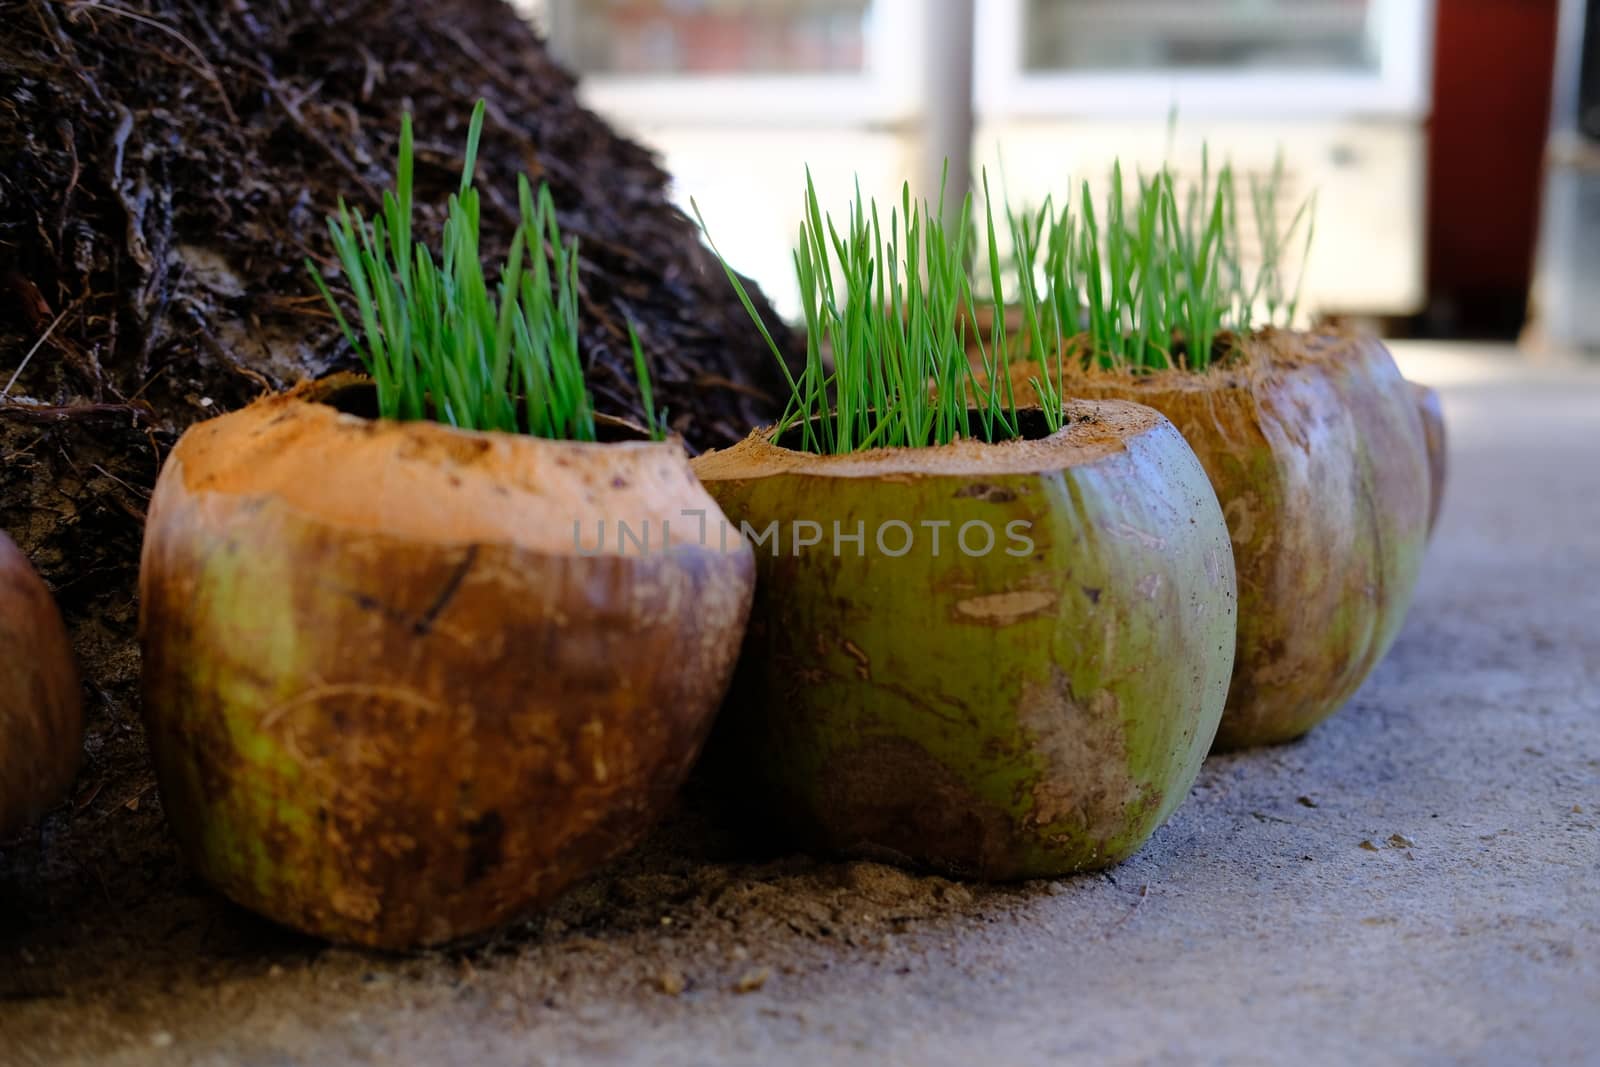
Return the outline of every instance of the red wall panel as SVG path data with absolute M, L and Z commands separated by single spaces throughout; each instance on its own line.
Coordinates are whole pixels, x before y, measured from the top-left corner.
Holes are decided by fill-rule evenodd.
M 1557 13 L 1557 0 L 1437 0 L 1432 122 L 1429 142 L 1428 267 L 1430 300 L 1437 324 L 1464 334 L 1502 334 L 1519 329 L 1530 280 L 1538 216 L 1541 169 L 1550 109 Z

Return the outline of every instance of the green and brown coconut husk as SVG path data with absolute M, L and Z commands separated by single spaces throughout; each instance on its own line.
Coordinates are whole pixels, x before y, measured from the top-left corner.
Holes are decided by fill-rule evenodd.
M 0 532 L 0 840 L 27 826 L 63 796 L 77 772 L 81 758 L 84 723 L 80 688 L 68 636 L 53 597 L 33 567 L 7 534 Z
M 1412 387 L 1423 429 L 1429 470 L 1429 509 L 1427 530 L 1430 540 L 1436 527 L 1443 503 L 1448 469 L 1448 443 L 1441 400 L 1437 391 L 1428 386 L 1413 382 Z
M 1172 424 L 1147 407 L 1109 401 L 1068 403 L 1062 430 L 1050 435 L 1038 411 L 1020 415 L 1030 439 L 820 455 L 790 450 L 763 433 L 694 461 L 695 471 L 731 520 L 763 539 L 754 543 L 760 580 L 741 666 L 714 739 L 711 774 L 808 845 L 986 879 L 1050 876 L 1111 864 L 1134 852 L 1184 798 L 1213 739 L 1233 659 L 1236 581 L 1225 523 L 1203 471 Z M 937 549 L 925 523 L 945 523 Z M 834 525 L 863 542 L 833 542 Z M 1028 549 L 1009 535 L 1027 529 Z
M 1216 745 L 1223 749 L 1284 742 L 1302 735 L 1346 703 L 1386 653 L 1406 616 L 1426 540 L 1431 499 L 1429 453 L 1416 397 L 1379 340 L 1346 332 L 1303 333 L 1271 329 L 1246 337 L 1223 339 L 1235 351 L 1206 370 L 1139 372 L 1085 368 L 1082 360 L 1064 360 L 1063 395 L 1137 401 L 1163 412 L 1183 433 L 1210 477 L 1229 524 L 1239 577 L 1238 654 Z M 1019 388 L 1041 368 L 1033 364 L 1014 368 Z
M 748 546 L 660 545 L 660 530 L 687 510 L 715 511 L 678 442 L 575 443 L 360 418 L 322 402 L 327 386 L 272 398 L 191 429 L 172 452 L 151 501 L 141 577 L 146 718 L 167 815 L 192 866 L 235 900 L 281 922 L 330 939 L 393 949 L 438 943 L 482 932 L 545 902 L 635 841 L 660 813 L 694 760 L 733 670 L 755 578 Z M 617 544 L 616 523 L 656 532 L 649 551 Z M 597 523 L 609 531 L 598 552 Z

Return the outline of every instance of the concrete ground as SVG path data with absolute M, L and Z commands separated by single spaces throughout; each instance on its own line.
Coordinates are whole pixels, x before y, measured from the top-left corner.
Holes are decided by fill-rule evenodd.
M 1209 761 L 1188 803 L 1136 858 L 1107 874 L 995 890 L 906 875 L 878 865 L 728 859 L 712 833 L 682 816 L 643 849 L 539 919 L 474 950 L 396 958 L 329 949 L 277 930 L 227 905 L 179 873 L 170 851 L 130 852 L 124 866 L 109 870 L 44 847 L 37 878 L 0 863 L 0 908 L 32 919 L 0 923 L 0 1063 L 169 1063 L 953 1063 L 1600 1063 L 1600 367 L 1529 364 L 1502 350 L 1400 349 L 1408 373 L 1442 386 L 1452 441 L 1450 495 L 1408 624 L 1392 653 L 1349 707 L 1299 745 Z M 104 834 L 127 833 L 141 797 L 105 815 Z

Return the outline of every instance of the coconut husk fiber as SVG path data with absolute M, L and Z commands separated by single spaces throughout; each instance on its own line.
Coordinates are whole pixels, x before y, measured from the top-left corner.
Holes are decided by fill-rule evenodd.
M 371 211 L 390 182 L 403 109 L 416 115 L 418 234 L 436 243 L 440 205 L 457 184 L 470 107 L 481 96 L 489 103 L 477 174 L 484 197 L 485 257 L 503 257 L 515 214 L 515 175 L 550 182 L 563 230 L 581 241 L 584 356 L 600 412 L 640 417 L 625 323 L 636 323 L 656 381 L 656 400 L 694 449 L 735 442 L 776 415 L 781 375 L 693 224 L 667 201 L 667 176 L 654 158 L 577 104 L 573 82 L 517 13 L 499 0 L 440 3 L 218 0 L 0 0 L 0 517 L 59 598 L 85 677 L 90 738 L 73 800 L 19 840 L 0 843 L 0 942 L 8 924 L 71 913 L 72 901 L 137 897 L 137 886 L 171 880 L 171 861 L 133 700 L 137 677 L 135 590 L 144 511 L 163 456 L 186 426 L 308 377 L 356 365 L 305 270 L 306 257 L 332 264 L 323 220 L 342 197 Z M 768 323 L 778 321 L 752 288 Z

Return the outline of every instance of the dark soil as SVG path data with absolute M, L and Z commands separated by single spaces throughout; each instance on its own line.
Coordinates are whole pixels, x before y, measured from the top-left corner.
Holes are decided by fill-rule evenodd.
M 485 196 L 486 256 L 499 256 L 512 227 L 516 173 L 550 182 L 564 229 L 582 242 L 585 358 L 601 412 L 640 417 L 624 324 L 636 323 L 673 425 L 697 449 L 734 441 L 778 412 L 771 395 L 782 379 L 691 222 L 668 203 L 658 162 L 576 104 L 572 81 L 518 16 L 500 0 L 440 3 L 216 0 L 0 0 L 0 524 L 32 559 L 60 599 L 85 677 L 90 736 L 76 795 L 21 840 L 0 843 L 0 958 L 28 930 L 27 944 L 95 937 L 115 928 L 114 912 L 172 894 L 174 924 L 212 923 L 219 904 L 190 894 L 163 825 L 137 715 L 136 578 L 145 504 L 164 454 L 186 426 L 300 379 L 355 364 L 306 274 L 305 258 L 331 263 L 323 219 L 341 197 L 370 208 L 388 183 L 403 109 L 416 115 L 419 233 L 436 238 L 438 207 L 456 183 L 472 101 L 489 101 L 477 178 Z

